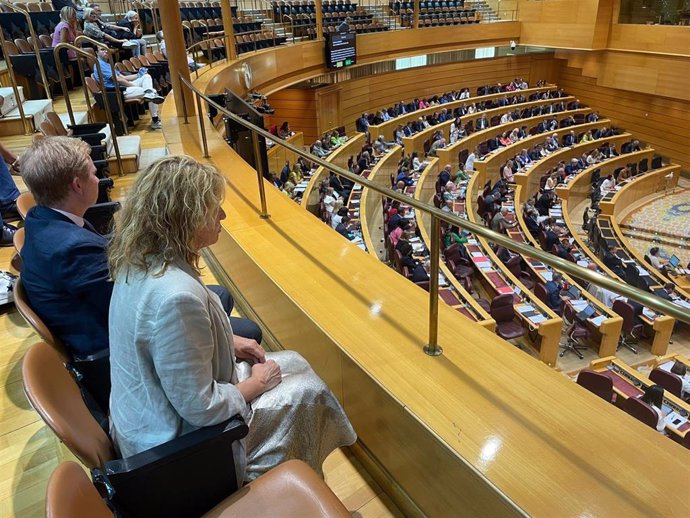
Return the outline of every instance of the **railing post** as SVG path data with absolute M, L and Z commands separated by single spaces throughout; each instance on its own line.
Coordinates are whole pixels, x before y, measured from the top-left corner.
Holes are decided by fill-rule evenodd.
M 271 218 L 267 211 L 267 204 L 265 191 L 264 178 L 263 163 L 261 159 L 260 146 L 258 135 L 253 130 L 251 134 L 254 156 L 256 161 L 255 165 L 258 179 L 261 210 L 260 217 L 264 219 Z
M 204 114 L 202 108 L 201 98 L 198 94 L 196 95 L 197 113 L 201 133 L 203 152 L 203 158 L 209 158 L 210 156 L 208 152 L 207 138 L 206 136 Z
M 439 248 L 440 222 L 438 218 L 432 214 L 431 217 L 431 229 L 430 270 L 429 275 L 430 279 L 429 290 L 430 301 L 429 306 L 429 339 L 428 343 L 423 349 L 426 354 L 432 356 L 438 356 L 442 354 L 443 350 L 438 344 L 438 313 L 439 297 L 438 293 L 439 289 L 439 257 L 440 253 Z
M 184 124 L 189 124 L 188 118 L 188 114 L 186 101 L 185 90 L 186 86 L 183 81 L 180 81 L 180 91 L 182 103 L 184 122 Z

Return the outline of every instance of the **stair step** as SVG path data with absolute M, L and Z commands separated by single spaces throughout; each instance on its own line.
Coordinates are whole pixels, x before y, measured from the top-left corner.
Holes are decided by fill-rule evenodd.
M 3 100 L 2 109 L 1 107 L 0 112 L 1 116 L 5 116 L 17 107 L 17 102 L 13 88 L 9 87 L 2 87 L 0 90 L 0 96 Z M 22 102 L 25 100 L 23 88 L 24 87 L 20 86 L 18 88 L 20 98 Z
M 50 111 L 54 111 L 51 99 L 40 99 L 38 100 L 27 100 L 22 103 L 23 110 L 25 115 L 32 125 L 32 130 L 37 132 L 41 124 L 46 118 L 46 114 Z M 19 135 L 25 133 L 18 108 L 14 108 L 5 115 L 4 117 L 0 118 L 0 136 Z

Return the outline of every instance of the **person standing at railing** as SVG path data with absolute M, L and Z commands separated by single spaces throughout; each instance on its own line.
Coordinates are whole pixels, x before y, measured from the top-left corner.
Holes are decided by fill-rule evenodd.
M 99 47 L 98 53 L 99 63 L 103 76 L 103 81 L 105 88 L 110 88 L 115 89 L 117 84 L 125 87 L 124 95 L 125 99 L 144 99 L 148 101 L 152 120 L 151 129 L 161 129 L 161 123 L 158 117 L 159 113 L 157 105 L 162 103 L 164 100 L 153 88 L 153 82 L 151 76 L 147 74 L 145 68 L 140 69 L 138 74 L 122 75 L 117 71 L 112 69 L 108 60 L 110 51 L 105 48 Z M 98 69 L 94 64 L 94 79 L 98 80 Z

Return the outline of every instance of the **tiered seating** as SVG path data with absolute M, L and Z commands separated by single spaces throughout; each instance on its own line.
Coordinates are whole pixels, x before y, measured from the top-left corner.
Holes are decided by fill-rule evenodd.
M 480 13 L 475 9 L 465 5 L 464 0 L 451 0 L 445 1 L 420 1 L 419 27 L 429 27 L 445 25 L 457 25 L 475 23 L 480 23 Z M 389 3 L 390 12 L 395 15 L 400 17 L 401 27 L 412 26 L 414 17 L 414 2 L 401 2 L 397 1 Z
M 618 358 L 609 357 L 593 361 L 589 369 L 580 374 L 583 380 L 578 377 L 578 383 L 654 428 L 657 421 L 657 415 L 651 407 L 639 400 L 647 388 L 656 384 L 661 385 L 655 371 L 663 370 L 658 368 L 653 369 L 648 378 Z M 677 394 L 668 386 L 664 387 L 663 410 L 669 414 L 666 420 L 665 432 L 670 438 L 687 446 L 690 444 L 687 439 L 690 426 L 688 419 L 690 415 L 690 405 Z M 642 406 L 648 410 L 647 414 L 654 417 L 648 420 L 644 418 L 644 412 L 635 411 L 634 406 Z M 661 374 L 671 374 L 665 371 Z
M 286 43 L 287 39 L 285 36 L 280 36 L 274 31 L 261 31 L 263 32 L 247 33 L 235 36 L 235 40 L 238 54 L 258 50 L 264 49 L 280 45 Z

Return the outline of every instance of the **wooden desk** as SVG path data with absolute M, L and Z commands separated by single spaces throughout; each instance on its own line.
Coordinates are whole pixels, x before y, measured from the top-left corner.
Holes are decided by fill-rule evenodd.
M 541 339 L 541 343 L 537 345 L 540 360 L 554 368 L 556 364 L 563 320 L 545 304 L 535 296 L 505 267 L 490 247 L 487 239 L 475 236 L 477 244 L 473 245 L 468 243 L 465 247 L 470 257 L 480 253 L 491 263 L 494 270 L 487 272 L 480 267 L 476 268 L 486 284 L 496 295 L 513 291 L 513 287 L 518 287 L 525 301 L 532 305 L 546 320 L 540 323 L 528 322 L 515 307 L 515 315 L 529 327 L 536 329 Z M 477 194 L 480 175 L 475 173 L 470 180 L 467 187 L 466 202 L 466 216 L 472 223 L 478 223 L 476 213 L 472 201 L 476 198 Z M 514 302 L 519 303 L 519 297 Z
M 555 119 L 559 122 L 574 115 L 590 113 L 592 109 L 586 108 L 581 108 L 576 110 L 568 110 L 554 114 L 541 115 L 527 118 L 512 122 L 499 125 L 475 132 L 461 140 L 439 151 L 439 157 L 443 163 L 449 163 L 458 168 L 465 165 L 459 163 L 459 153 L 464 150 L 473 151 L 483 142 L 505 131 L 510 131 L 518 126 L 527 125 L 530 130 L 546 119 Z M 524 139 L 517 142 L 524 142 L 528 139 Z M 542 133 L 542 139 L 545 134 Z
M 598 311 L 593 316 L 605 315 L 607 318 L 598 326 L 594 326 L 590 320 L 587 327 L 600 337 L 597 352 L 600 357 L 615 355 L 623 322 L 622 318 L 589 293 L 584 286 L 580 286 L 582 297 Z M 519 225 L 508 232 L 512 239 L 519 242 L 528 242 L 539 249 L 540 244 L 527 229 L 522 213 L 521 208 L 524 202 L 523 190 L 522 186 L 515 186 L 515 214 Z M 542 283 L 547 282 L 542 272 L 546 271 L 545 265 L 536 259 L 522 256 L 532 273 L 532 277 Z M 579 285 L 575 280 L 566 273 L 561 272 L 565 281 L 572 285 Z
M 477 96 L 466 99 L 453 101 L 445 104 L 431 106 L 427 108 L 407 113 L 377 125 L 370 125 L 369 130 L 372 141 L 382 134 L 387 139 L 392 139 L 395 128 L 400 124 L 405 125 L 409 122 L 416 120 L 418 117 L 431 114 L 435 111 L 445 108 L 452 113 L 455 109 L 471 103 L 484 102 L 499 99 L 506 95 L 509 99 L 517 95 L 522 95 L 528 99 L 531 94 L 540 93 L 546 91 L 556 91 L 558 88 L 554 85 L 550 85 L 542 87 L 531 88 L 524 90 L 512 92 L 503 92 L 496 94 L 490 94 L 482 96 Z M 368 110 L 373 113 L 385 108 L 383 106 Z M 553 102 L 557 102 L 560 98 L 554 98 Z
M 607 119 L 602 119 L 593 123 L 587 123 L 561 128 L 551 132 L 539 134 L 528 137 L 509 146 L 501 148 L 483 159 L 475 162 L 475 170 L 483 174 L 487 172 L 491 167 L 498 167 L 504 163 L 508 158 L 512 158 L 520 148 L 525 148 L 530 149 L 538 143 L 543 142 L 546 137 L 556 134 L 560 142 L 563 136 L 573 130 L 578 134 L 595 129 L 610 126 L 611 122 Z M 607 140 L 602 138 L 601 143 Z
M 646 388 L 655 384 L 648 378 L 619 359 L 614 357 L 609 357 L 593 361 L 590 366 L 592 370 L 606 375 L 612 380 L 614 391 L 622 401 L 631 397 L 637 398 L 643 394 Z M 664 404 L 684 417 L 690 418 L 690 404 L 664 390 Z M 676 429 L 666 426 L 666 431 L 671 435 L 675 435 L 679 438 L 683 438 L 690 430 L 690 421 Z M 620 406 L 619 400 L 615 403 Z
M 439 263 L 439 268 L 445 278 L 456 293 L 460 303 L 455 305 L 455 309 L 461 310 L 462 306 L 473 314 L 475 320 L 489 330 L 495 331 L 495 322 L 487 312 L 480 306 L 475 298 L 469 293 L 465 289 L 448 268 L 441 257 Z M 435 191 L 435 183 L 438 172 L 438 158 L 433 158 L 427 168 L 422 172 L 415 191 L 415 199 L 432 204 Z M 431 219 L 428 213 L 415 212 L 418 227 L 423 241 L 429 250 L 431 249 Z M 449 296 L 440 294 L 441 298 L 447 302 Z M 463 203 L 461 199 L 455 201 L 459 204 Z M 443 289 L 439 286 L 439 292 Z
M 350 156 L 356 156 L 360 151 L 366 140 L 364 133 L 358 133 L 354 137 L 350 138 L 343 144 L 330 153 L 325 159 L 331 163 L 347 169 L 347 163 Z M 321 181 L 329 176 L 329 171 L 323 167 L 319 167 L 312 176 L 302 198 L 301 206 L 310 212 L 320 217 L 319 210 L 320 198 L 318 186 Z
M 382 196 L 374 191 L 364 188 L 362 194 L 362 198 L 360 210 L 361 223 L 363 239 L 369 253 L 374 254 L 383 262 L 386 258 L 386 254 L 383 211 Z M 376 164 L 367 178 L 382 187 L 390 187 L 390 175 L 397 173 L 397 165 L 402 155 L 402 148 L 396 145 Z

